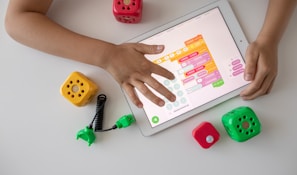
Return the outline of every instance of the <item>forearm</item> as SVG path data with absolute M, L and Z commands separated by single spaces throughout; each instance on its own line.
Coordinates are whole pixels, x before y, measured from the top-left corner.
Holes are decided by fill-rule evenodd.
M 290 18 L 295 8 L 297 0 L 270 0 L 269 3 L 267 11 L 265 20 L 262 28 L 260 32 L 259 31 L 258 39 L 262 41 L 277 45 L 281 39 L 286 28 L 288 24 Z
M 73 32 L 65 28 L 50 20 L 44 13 L 46 13 L 46 9 L 42 12 L 32 11 L 21 11 L 8 9 L 6 21 L 6 27 L 8 32 L 15 40 L 28 46 L 48 53 L 66 58 L 68 58 L 82 62 L 102 67 L 105 67 L 104 63 L 105 55 L 110 49 L 113 45 L 105 42 L 87 37 Z
M 290 18 L 295 8 L 297 0 L 270 0 L 269 3 L 268 8 L 263 26 L 256 40 L 249 45 L 246 52 L 246 64 L 244 76 L 246 81 L 252 81 L 247 88 L 241 92 L 242 98 L 248 100 L 254 99 L 262 95 L 268 94 L 270 92 L 277 74 L 278 69 L 277 65 L 278 59 L 278 45 L 287 26 Z

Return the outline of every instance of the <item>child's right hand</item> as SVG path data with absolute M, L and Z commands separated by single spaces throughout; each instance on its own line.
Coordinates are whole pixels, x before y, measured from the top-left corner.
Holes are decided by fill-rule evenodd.
M 164 68 L 158 65 L 153 63 L 143 56 L 146 54 L 159 54 L 164 50 L 164 46 L 160 45 L 147 45 L 139 43 L 127 43 L 125 44 L 117 45 L 111 48 L 108 58 L 105 61 L 103 68 L 105 68 L 115 79 L 121 86 L 125 91 L 135 105 L 140 108 L 144 106 L 136 94 L 134 87 L 140 92 L 147 98 L 158 106 L 162 106 L 166 103 L 162 99 L 153 93 L 148 87 L 148 86 L 152 88 L 172 102 L 176 99 L 175 95 L 166 88 L 152 76 L 153 73 L 164 77 L 170 79 L 174 79 L 174 75 L 170 72 Z

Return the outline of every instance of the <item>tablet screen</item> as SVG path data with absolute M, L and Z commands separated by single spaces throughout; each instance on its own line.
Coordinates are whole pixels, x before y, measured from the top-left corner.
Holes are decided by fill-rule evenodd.
M 176 95 L 176 101 L 172 103 L 152 89 L 153 92 L 165 100 L 165 105 L 160 107 L 147 100 L 142 94 L 137 91 L 138 96 L 144 105 L 144 110 L 151 127 L 155 127 L 196 108 L 214 100 L 239 88 L 249 83 L 243 79 L 243 75 L 245 64 L 242 55 L 241 55 L 220 11 L 219 8 L 215 8 L 202 14 L 141 41 L 141 43 L 150 44 L 161 44 L 165 45 L 165 49 L 161 54 L 155 55 L 146 55 L 147 59 L 163 67 L 172 72 L 175 76 L 175 80 L 169 80 L 163 77 L 153 74 L 152 76 L 155 78 Z

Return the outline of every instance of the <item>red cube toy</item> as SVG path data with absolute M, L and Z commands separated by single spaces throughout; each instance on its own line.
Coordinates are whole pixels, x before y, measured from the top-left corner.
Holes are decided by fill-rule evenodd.
M 211 123 L 207 122 L 203 122 L 195 128 L 192 132 L 192 134 L 194 138 L 201 146 L 202 147 L 206 149 L 210 147 L 216 143 L 219 139 L 220 135 L 219 133 Z
M 138 23 L 141 21 L 142 15 L 142 8 L 143 4 L 142 0 L 114 0 L 113 3 L 113 13 L 115 17 L 119 22 L 128 23 Z

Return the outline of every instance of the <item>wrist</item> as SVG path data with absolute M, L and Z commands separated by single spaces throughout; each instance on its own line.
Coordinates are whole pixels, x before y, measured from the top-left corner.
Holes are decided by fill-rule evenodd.
M 261 32 L 256 39 L 256 42 L 261 45 L 264 46 L 274 47 L 278 47 L 279 41 L 279 39 L 277 37 L 265 34 L 261 34 Z
M 104 69 L 106 69 L 107 68 L 110 61 L 111 55 L 114 50 L 115 46 L 114 44 L 98 40 L 97 39 L 97 43 L 95 45 L 94 52 L 93 50 L 92 55 L 91 57 L 93 61 L 93 65 L 100 67 Z

